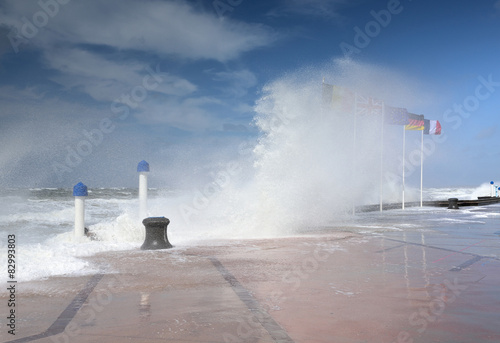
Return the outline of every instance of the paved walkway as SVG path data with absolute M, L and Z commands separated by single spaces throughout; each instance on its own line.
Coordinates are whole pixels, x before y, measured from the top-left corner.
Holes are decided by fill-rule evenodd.
M 483 239 L 458 237 L 436 232 L 385 233 L 379 236 L 365 237 L 353 233 L 332 231 L 302 237 L 261 240 L 214 242 L 194 247 L 180 247 L 159 251 L 129 251 L 105 253 L 89 258 L 92 262 L 102 266 L 102 273 L 83 277 L 59 278 L 17 285 L 16 336 L 8 335 L 2 323 L 1 342 L 297 342 L 333 342 L 337 343 L 386 342 L 499 342 L 500 275 L 499 238 Z

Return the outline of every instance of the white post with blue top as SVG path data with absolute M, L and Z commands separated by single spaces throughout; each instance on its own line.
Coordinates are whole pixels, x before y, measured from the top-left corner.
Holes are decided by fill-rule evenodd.
M 490 184 L 490 196 L 493 197 L 494 197 L 495 189 L 496 188 L 494 184 L 494 181 L 491 181 Z
M 85 203 L 85 197 L 88 196 L 87 186 L 80 182 L 73 187 L 73 196 L 75 196 L 75 237 L 85 237 L 85 224 L 84 220 L 85 206 L 84 201 Z
M 138 164 L 137 171 L 139 174 L 139 215 L 141 220 L 147 217 L 147 192 L 148 188 L 147 183 L 147 176 L 150 170 L 149 165 L 144 159 Z

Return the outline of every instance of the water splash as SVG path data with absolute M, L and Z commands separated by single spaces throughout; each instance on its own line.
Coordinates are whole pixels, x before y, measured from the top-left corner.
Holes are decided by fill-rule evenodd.
M 347 87 L 364 95 L 376 97 L 412 101 L 417 96 L 405 80 L 405 87 L 401 87 L 404 76 L 375 67 L 343 60 L 338 60 L 326 66 L 319 68 L 305 68 L 272 81 L 263 88 L 261 98 L 256 102 L 254 122 L 260 133 L 259 138 L 249 155 L 233 162 L 240 170 L 229 176 L 229 182 L 219 182 L 217 175 L 212 183 L 194 191 L 191 195 L 184 195 L 180 204 L 167 206 L 176 208 L 178 212 L 169 214 L 173 224 L 180 220 L 183 224 L 176 224 L 180 232 L 209 237 L 256 237 L 292 234 L 304 228 L 325 225 L 331 221 L 351 214 L 354 206 L 378 203 L 381 175 L 383 181 L 384 201 L 397 201 L 400 196 L 399 180 L 395 179 L 399 165 L 401 126 L 397 132 L 385 126 L 383 140 L 381 118 L 373 116 L 360 116 L 356 118 L 339 110 L 325 110 L 321 97 L 323 76 L 331 83 Z M 382 150 L 384 169 L 382 173 L 380 166 Z

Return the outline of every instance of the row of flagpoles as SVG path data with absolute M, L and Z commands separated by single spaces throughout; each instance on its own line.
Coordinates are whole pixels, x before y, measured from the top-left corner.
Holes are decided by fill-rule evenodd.
M 353 143 L 353 148 L 356 152 L 356 133 L 357 117 L 366 115 L 382 117 L 381 124 L 380 186 L 380 211 L 383 211 L 383 155 L 384 125 L 401 125 L 403 129 L 402 189 L 402 209 L 405 209 L 405 167 L 406 131 L 421 131 L 421 151 L 420 200 L 420 206 L 423 207 L 423 171 L 424 135 L 441 135 L 441 126 L 438 120 L 429 120 L 424 118 L 424 115 L 419 115 L 408 112 L 407 108 L 394 107 L 385 105 L 384 101 L 370 97 L 363 96 L 344 87 L 328 84 L 323 81 L 322 98 L 325 110 L 334 110 L 339 111 L 347 115 L 353 115 L 354 124 Z M 353 204 L 353 214 L 355 209 Z

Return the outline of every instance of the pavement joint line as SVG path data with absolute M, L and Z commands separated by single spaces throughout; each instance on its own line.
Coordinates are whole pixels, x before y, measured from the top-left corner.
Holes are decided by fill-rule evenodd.
M 469 255 L 475 257 L 481 257 L 481 259 L 490 259 L 500 261 L 500 258 L 497 257 L 480 255 L 468 252 L 462 251 L 433 246 L 425 244 L 411 242 L 407 242 L 400 240 L 383 237 L 380 238 L 396 242 L 403 243 L 403 245 L 397 246 L 398 247 L 401 247 L 405 245 L 412 245 L 424 247 L 451 252 L 454 253 L 459 253 L 465 255 Z M 393 247 L 382 250 L 376 252 L 379 253 L 392 249 L 396 247 Z
M 483 242 L 485 241 L 485 239 L 480 241 L 475 243 L 476 244 L 469 245 L 466 247 L 462 249 L 457 252 L 450 254 L 441 258 L 437 260 L 432 262 L 433 263 L 438 262 L 447 258 L 450 256 L 454 255 L 454 254 L 462 252 Z M 476 255 L 479 256 L 481 255 Z
M 208 257 L 209 259 L 223 277 L 231 286 L 233 290 L 239 298 L 247 307 L 252 313 L 257 311 L 260 315 L 256 317 L 257 319 L 266 330 L 274 341 L 280 343 L 294 343 L 294 341 L 289 337 L 287 332 L 261 307 L 259 303 L 247 289 L 243 287 L 239 281 L 229 272 L 217 258 L 213 257 Z
M 407 244 L 402 244 L 398 245 L 388 248 L 377 251 L 374 253 L 381 253 L 389 251 L 395 249 L 405 246 Z
M 481 256 L 477 256 L 449 270 L 450 271 L 460 271 L 483 259 L 483 257 Z
M 71 302 L 63 311 L 49 328 L 42 333 L 5 342 L 6 343 L 23 343 L 32 341 L 57 335 L 65 331 L 67 325 L 71 322 L 76 314 L 86 301 L 89 296 L 105 274 L 99 273 L 93 275 L 80 292 L 75 296 Z

